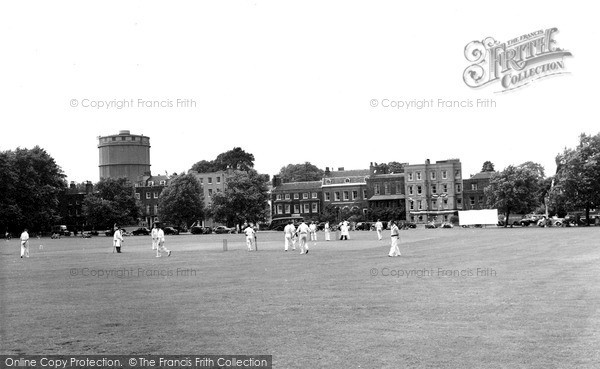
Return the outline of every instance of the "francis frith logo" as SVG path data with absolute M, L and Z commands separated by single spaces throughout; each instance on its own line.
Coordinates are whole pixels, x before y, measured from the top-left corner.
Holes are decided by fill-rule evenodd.
M 471 88 L 476 88 L 486 86 L 498 82 L 502 88 L 499 92 L 511 90 L 524 86 L 535 80 L 555 75 L 566 73 L 564 58 L 572 55 L 570 52 L 557 47 L 555 38 L 558 28 L 548 28 L 525 34 L 502 43 L 498 42 L 493 37 L 488 37 L 481 41 L 473 41 L 467 44 L 464 51 L 466 59 L 473 64 L 469 65 L 463 73 L 464 82 Z

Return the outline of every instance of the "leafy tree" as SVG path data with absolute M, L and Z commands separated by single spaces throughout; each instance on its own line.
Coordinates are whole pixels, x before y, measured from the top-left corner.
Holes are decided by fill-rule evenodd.
M 252 169 L 245 171 L 235 171 L 228 177 L 224 192 L 213 193 L 210 213 L 217 222 L 225 223 L 229 226 L 242 224 L 246 221 L 255 223 L 259 221 L 264 221 L 267 215 L 268 187 L 269 178 L 268 175 L 263 175 Z
M 26 227 L 32 231 L 40 231 L 49 230 L 51 226 L 59 221 L 59 196 L 66 187 L 65 175 L 52 157 L 42 148 L 36 146 L 31 149 L 18 148 L 13 151 L 5 151 L 0 153 L 0 169 L 2 176 L 0 183 L 0 223 L 8 230 L 13 233 L 19 232 Z
M 539 198 L 543 169 L 539 164 L 528 162 L 518 166 L 509 166 L 502 172 L 492 175 L 489 186 L 484 189 L 487 199 L 488 207 L 498 209 L 505 214 L 505 219 L 509 219 L 510 212 L 526 213 L 531 211 L 540 204 Z M 505 227 L 509 224 L 506 221 Z
M 236 170 L 246 171 L 253 168 L 255 159 L 253 154 L 245 152 L 241 147 L 234 147 L 233 149 L 218 155 L 215 160 L 208 161 L 206 160 L 202 160 L 194 164 L 191 169 L 200 173 L 204 173 L 222 171 L 230 168 Z
M 320 220 L 324 222 L 328 222 L 332 224 L 334 224 L 339 221 L 340 211 L 339 207 L 336 206 L 332 204 L 329 204 L 324 207 L 320 217 Z
M 404 164 L 394 161 L 387 163 L 388 169 L 388 173 L 403 173 L 404 171 Z
M 567 210 L 585 209 L 587 223 L 589 224 L 590 220 L 590 210 L 600 205 L 600 133 L 593 136 L 584 134 L 580 135 L 580 141 L 578 145 L 575 149 L 566 149 L 556 157 L 557 167 L 555 186 L 552 192 L 552 196 L 555 204 L 559 204 Z
M 494 165 L 491 161 L 485 161 L 483 164 L 481 172 L 495 172 Z
M 282 182 L 304 182 L 321 180 L 325 172 L 309 162 L 305 162 L 304 164 L 289 164 L 281 169 L 278 175 L 281 177 Z
M 83 204 L 83 211 L 89 224 L 96 226 L 112 227 L 114 223 L 121 225 L 135 223 L 140 215 L 141 211 L 139 203 L 135 200 L 134 188 L 132 184 L 125 178 L 114 179 L 110 178 L 103 178 L 95 186 L 96 192 L 86 195 Z
M 177 177 L 172 180 L 167 187 L 164 188 L 159 199 L 158 208 L 161 219 L 176 226 L 187 226 L 196 221 L 204 218 L 204 200 L 202 186 L 196 177 L 191 174 L 186 174 Z

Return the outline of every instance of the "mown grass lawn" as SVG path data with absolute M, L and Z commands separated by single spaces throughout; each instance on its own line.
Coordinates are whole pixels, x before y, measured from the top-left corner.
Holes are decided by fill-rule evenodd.
M 31 258 L 20 260 L 18 240 L 0 243 L 0 344 L 2 354 L 272 354 L 275 368 L 294 368 L 507 367 L 600 367 L 600 228 L 455 229 L 421 229 L 402 231 L 401 257 L 389 258 L 389 231 L 383 241 L 377 241 L 375 232 L 352 232 L 350 241 L 311 242 L 309 255 L 283 251 L 282 233 L 259 232 L 259 252 L 246 252 L 242 235 L 184 235 L 167 237 L 167 246 L 174 251 L 171 257 L 156 258 L 147 236 L 127 237 L 122 254 L 112 254 L 111 239 L 101 236 L 90 239 L 72 238 L 31 240 Z M 228 252 L 223 252 L 222 239 L 228 239 Z

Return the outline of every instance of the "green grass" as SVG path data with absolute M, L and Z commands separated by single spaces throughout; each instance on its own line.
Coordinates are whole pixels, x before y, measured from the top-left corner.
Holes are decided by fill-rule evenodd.
M 90 239 L 71 238 L 31 240 L 31 259 L 20 259 L 18 241 L 0 241 L 0 345 L 2 354 L 272 354 L 275 368 L 331 367 L 336 368 L 459 367 L 600 367 L 600 228 L 457 229 L 428 229 L 402 231 L 401 258 L 388 258 L 389 230 L 382 241 L 377 241 L 375 232 L 352 232 L 350 241 L 311 242 L 309 255 L 283 251 L 283 233 L 259 233 L 259 252 L 246 252 L 243 235 L 193 235 L 167 236 L 167 246 L 174 251 L 171 257 L 156 258 L 147 236 L 126 237 L 123 254 L 112 254 L 112 240 L 102 236 Z M 440 276 L 437 269 L 476 273 L 477 268 L 494 269 L 495 276 Z M 130 276 L 81 276 L 83 267 L 90 273 L 96 270 L 127 270 Z M 381 276 L 393 270 L 413 271 L 410 276 Z M 167 276 L 145 276 L 146 271 L 159 271 Z M 222 239 L 227 238 L 229 251 L 223 252 Z M 178 270 L 189 270 L 189 275 L 176 275 Z M 415 276 L 417 269 L 432 275 Z

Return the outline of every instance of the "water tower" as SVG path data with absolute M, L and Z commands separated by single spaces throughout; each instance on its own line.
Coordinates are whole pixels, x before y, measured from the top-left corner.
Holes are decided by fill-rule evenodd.
M 99 141 L 98 145 L 99 151 L 99 174 L 100 178 L 128 178 L 133 184 L 137 181 L 138 177 L 150 172 L 150 146 L 149 137 L 131 134 L 129 130 L 121 130 L 118 135 L 102 136 L 98 137 Z

